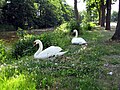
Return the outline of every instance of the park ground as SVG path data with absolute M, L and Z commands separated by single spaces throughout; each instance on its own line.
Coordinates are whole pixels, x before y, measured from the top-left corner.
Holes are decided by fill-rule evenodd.
M 14 63 L 9 63 L 6 65 L 3 66 L 16 66 L 24 71 L 33 72 L 33 74 L 37 72 L 44 76 L 39 76 L 39 77 L 41 80 L 39 83 L 41 84 L 36 86 L 38 87 L 36 88 L 41 88 L 44 90 L 79 90 L 118 90 L 118 87 L 120 90 L 120 43 L 118 42 L 111 41 L 110 39 L 114 33 L 115 31 L 115 25 L 113 25 L 111 31 L 104 30 L 104 29 L 105 28 L 97 27 L 93 29 L 95 30 L 89 31 L 83 36 L 86 40 L 88 42 L 88 46 L 84 49 L 80 46 L 72 45 L 67 46 L 67 49 L 69 49 L 69 52 L 62 57 L 59 57 L 53 61 L 45 60 L 46 61 L 42 60 L 38 61 L 34 60 L 33 55 L 31 56 L 26 56 L 20 59 Z M 2 36 L 1 39 L 6 40 L 6 43 L 11 43 L 11 41 L 13 42 L 19 38 L 16 38 L 16 34 L 14 31 L 11 35 L 11 32 L 7 32 L 7 34 L 6 33 L 2 33 L 0 36 Z M 2 35 L 7 35 L 5 36 L 3 37 Z M 39 85 L 43 84 L 42 85 L 42 86 Z M 35 76 L 38 77 L 37 75 Z

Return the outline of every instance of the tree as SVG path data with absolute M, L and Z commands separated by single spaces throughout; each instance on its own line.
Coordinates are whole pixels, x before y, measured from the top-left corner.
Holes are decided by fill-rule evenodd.
M 108 30 L 110 30 L 110 25 L 111 13 L 111 0 L 106 0 L 107 13 L 106 16 L 106 25 L 105 29 Z
M 69 23 L 73 24 L 72 23 L 74 24 L 74 28 L 73 26 L 72 29 L 77 29 L 78 31 L 78 33 L 83 33 L 81 32 L 80 31 L 80 18 L 77 6 L 78 1 L 76 0 L 74 0 L 74 13 L 75 19 L 71 19 L 73 20 Z
M 16 29 L 17 31 L 18 27 L 19 27 L 23 29 L 40 28 L 44 28 L 53 27 L 59 25 L 65 20 L 70 20 L 72 15 L 72 8 L 70 8 L 70 6 L 63 4 L 63 0 L 9 0 L 10 2 L 11 3 L 7 3 L 3 6 L 5 7 L 2 7 L 2 11 L 4 18 L 3 17 L 4 24 L 10 24 L 10 25 L 12 24 Z
M 67 6 L 66 0 L 59 0 L 60 4 L 61 4 L 62 16 L 63 16 L 65 21 L 70 21 L 74 14 L 73 15 L 73 11 L 72 6 L 71 8 L 68 4 Z
M 4 5 L 5 1 L 6 0 L 0 0 L 0 8 Z
M 99 21 L 98 23 L 100 26 L 101 22 L 102 18 L 101 20 L 102 15 L 101 17 L 101 12 L 102 8 L 101 10 L 102 3 L 101 5 L 101 0 L 83 0 L 86 1 L 86 6 L 88 10 L 87 11 L 91 12 L 89 11 L 94 9 L 94 8 L 98 11 L 95 13 L 98 13 L 98 19 Z M 92 15 L 92 14 L 91 13 L 91 15 Z
M 114 34 L 111 39 L 116 41 L 119 40 L 120 40 L 120 0 L 119 1 L 119 9 L 118 16 L 118 20 L 115 33 Z
M 100 19 L 101 23 L 100 21 L 101 25 L 100 23 L 101 27 L 104 27 L 105 25 L 105 7 L 104 0 L 101 0 L 101 6 L 100 4 L 101 12 L 101 18 L 100 16 L 101 20 Z
M 0 0 L 0 25 L 2 23 L 2 19 L 3 17 L 2 12 L 2 8 L 5 2 L 5 0 Z
M 79 25 L 79 17 L 80 19 L 77 7 L 77 0 L 74 0 L 74 6 L 75 18 L 78 25 Z
M 111 20 L 112 22 L 116 22 L 118 18 L 118 12 L 114 11 L 113 12 L 111 16 Z
M 66 21 L 70 20 L 73 15 L 72 14 L 72 8 L 69 7 L 71 6 L 66 5 L 66 2 L 62 0 L 39 0 L 37 1 L 38 5 L 38 10 L 40 13 L 34 21 L 35 23 L 38 27 L 39 28 L 44 28 L 53 27 L 61 24 L 64 20 Z
M 34 7 L 34 1 L 32 0 L 9 0 L 10 2 L 11 3 L 6 3 L 6 4 L 2 9 L 2 10 L 4 17 L 4 21 L 7 21 L 8 24 L 11 24 L 15 26 L 15 27 L 17 31 L 18 27 L 23 28 L 21 29 L 26 29 L 26 26 L 30 28 L 32 27 L 33 21 L 32 21 L 35 16 L 36 11 Z

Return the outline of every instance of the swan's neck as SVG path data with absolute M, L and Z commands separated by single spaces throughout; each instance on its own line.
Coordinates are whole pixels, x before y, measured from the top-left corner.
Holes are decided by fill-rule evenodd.
M 78 31 L 76 29 L 75 33 L 75 37 L 78 37 Z
M 37 57 L 38 56 L 41 51 L 42 53 L 43 48 L 43 45 L 41 41 L 39 43 L 39 48 L 35 54 L 34 53 L 34 57 Z

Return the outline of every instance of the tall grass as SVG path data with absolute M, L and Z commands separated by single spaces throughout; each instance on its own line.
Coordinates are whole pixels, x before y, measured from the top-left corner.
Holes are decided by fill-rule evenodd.
M 0 41 L 0 63 L 4 63 L 5 59 L 7 58 L 7 54 L 6 49 L 4 45 L 4 43 L 1 39 Z
M 26 75 L 18 75 L 20 76 L 17 75 L 15 76 L 13 76 L 9 78 L 3 77 L 5 78 L 1 78 L 0 76 L 0 90 L 9 90 L 7 89 L 12 90 L 36 90 L 36 86 L 34 82 L 29 82 L 31 81 L 26 79 L 28 78 L 24 76 Z

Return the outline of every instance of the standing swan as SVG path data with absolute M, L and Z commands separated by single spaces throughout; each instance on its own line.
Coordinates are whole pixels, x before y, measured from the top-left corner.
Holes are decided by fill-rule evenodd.
M 72 44 L 83 45 L 87 45 L 87 42 L 83 39 L 84 38 L 78 37 L 78 31 L 77 30 L 73 30 L 74 33 L 75 31 L 75 36 L 71 41 Z
M 62 51 L 62 48 L 57 46 L 51 46 L 47 48 L 44 50 L 43 49 L 43 45 L 41 41 L 39 40 L 35 40 L 34 43 L 34 45 L 39 44 L 39 48 L 35 54 L 34 53 L 34 58 L 37 59 L 44 59 L 54 57 L 60 56 L 66 53 L 68 51 L 63 52 L 59 52 Z M 43 50 L 43 51 L 42 52 L 42 50 Z

